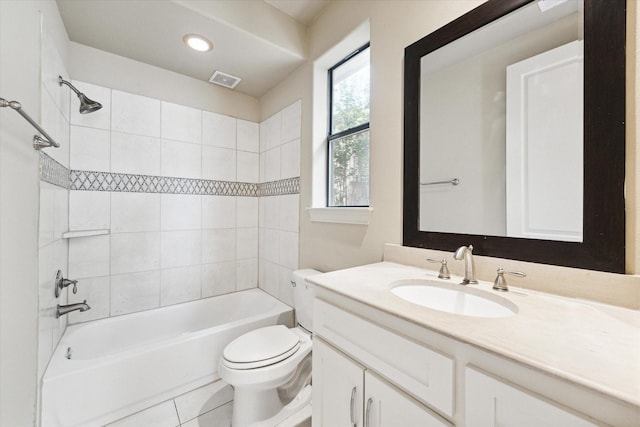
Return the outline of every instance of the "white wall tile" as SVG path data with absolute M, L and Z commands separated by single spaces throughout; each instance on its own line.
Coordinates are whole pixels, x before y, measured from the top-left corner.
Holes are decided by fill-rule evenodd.
M 236 273 L 236 289 L 237 291 L 254 288 L 258 286 L 258 258 L 239 260 L 236 263 L 237 272 Z
M 72 83 L 78 90 L 86 95 L 90 99 L 101 103 L 103 108 L 94 112 L 86 114 L 79 114 L 79 108 L 80 104 L 76 94 L 70 93 L 70 116 L 71 124 L 100 129 L 109 130 L 111 126 L 111 89 L 79 81 L 73 80 Z
M 266 124 L 266 120 L 259 124 L 259 152 L 262 153 L 267 150 L 266 149 L 266 131 L 267 127 Z
M 161 279 L 160 302 L 161 306 L 163 306 L 195 300 L 201 298 L 202 271 L 201 265 L 182 267 L 161 270 Z
M 69 244 L 69 278 L 76 280 L 89 277 L 107 276 L 110 272 L 110 242 L 109 235 L 102 235 L 100 236 L 95 236 L 70 239 Z
M 228 149 L 204 146 L 202 148 L 202 178 L 212 180 L 236 181 L 236 151 Z
M 241 259 L 258 258 L 258 227 L 253 228 L 238 228 L 236 233 L 237 237 L 236 259 L 241 260 Z
M 197 144 L 179 142 L 163 139 L 161 142 L 161 175 L 167 177 L 194 178 L 201 178 L 201 173 L 202 155 L 201 146 Z
M 279 268 L 277 264 L 265 260 L 261 260 L 259 265 L 260 269 L 260 273 L 259 280 L 260 288 L 264 290 L 271 295 L 277 298 L 279 291 L 278 280 L 279 282 Z
M 99 191 L 71 191 L 69 197 L 69 228 L 74 231 L 79 230 L 110 229 L 110 193 Z
M 301 101 L 298 101 L 282 110 L 282 142 L 288 142 L 301 137 Z
M 161 268 L 167 268 L 196 265 L 201 264 L 202 244 L 202 235 L 200 230 L 189 230 L 187 231 L 166 231 L 161 233 Z
M 60 147 L 55 149 L 46 151 L 48 155 L 66 167 L 69 167 L 69 146 L 68 142 L 69 132 L 69 128 L 68 123 L 50 95 L 41 85 L 42 92 L 40 108 L 41 113 L 40 124 L 56 142 L 60 144 Z M 24 107 L 27 112 L 32 111 Z M 29 114 L 33 115 L 34 111 Z
M 111 274 L 118 274 L 154 270 L 160 268 L 160 232 L 140 232 L 136 233 L 123 233 L 111 235 Z
M 279 231 L 279 265 L 292 269 L 296 269 L 298 265 L 298 233 L 287 232 L 285 231 Z
M 111 233 L 154 231 L 160 231 L 160 194 L 117 192 L 111 193 Z
M 167 139 L 201 144 L 202 120 L 201 110 L 196 109 L 180 105 L 162 101 L 161 104 L 161 138 Z
M 237 119 L 237 150 L 258 153 L 259 151 L 259 127 L 258 123 Z
M 59 187 L 54 187 L 54 236 L 53 234 L 54 240 L 62 239 L 62 233 L 69 231 L 69 196 L 70 192 L 66 189 Z
M 290 268 L 279 266 L 278 290 L 278 294 L 275 296 L 289 306 L 294 306 L 294 300 L 293 287 L 291 286 L 292 274 L 293 269 L 288 269 Z
M 281 149 L 280 176 L 282 179 L 296 177 L 300 176 L 300 140 L 297 139 L 282 145 Z
M 237 153 L 237 177 L 236 179 L 238 182 L 259 183 L 259 154 L 239 151 Z
M 61 56 L 51 35 L 46 29 L 46 25 L 43 25 L 41 41 L 41 82 L 43 86 L 55 102 L 58 108 L 62 113 L 67 121 L 69 120 L 69 102 L 71 90 L 67 88 L 62 89 L 59 84 L 58 77 L 61 74 L 64 80 L 69 81 L 68 74 Z
M 279 230 L 265 229 L 264 232 L 264 253 L 260 256 L 266 260 L 277 264 L 280 260 L 280 239 Z
M 157 270 L 125 274 L 111 275 L 111 316 L 118 315 L 159 307 L 160 297 L 160 271 Z M 157 425 L 155 424 L 132 424 L 135 425 Z
M 112 90 L 112 106 L 111 129 L 116 131 L 154 137 L 160 137 L 161 128 L 160 123 L 160 101 L 155 99 L 116 90 Z
M 266 158 L 265 163 L 265 181 L 268 182 L 279 180 L 281 177 L 281 147 L 277 147 L 267 151 L 265 154 Z
M 200 230 L 202 226 L 202 196 L 187 194 L 161 194 L 161 227 L 163 231 L 180 230 Z
M 202 233 L 203 237 L 202 242 L 202 263 L 207 264 L 225 261 L 231 261 L 235 260 L 236 252 L 236 234 L 235 229 L 215 229 L 213 230 L 203 230 Z
M 84 312 L 76 311 L 69 314 L 69 323 L 76 323 L 106 318 L 110 316 L 110 276 L 96 277 L 82 279 L 78 281 L 77 287 L 78 291 L 77 294 L 68 293 L 69 303 L 79 303 L 85 300 L 91 308 Z
M 262 197 L 260 203 L 264 206 L 263 211 L 264 211 L 263 226 L 268 229 L 278 229 L 280 225 L 280 205 L 279 196 L 272 196 L 268 197 Z
M 202 228 L 205 229 L 228 228 L 232 228 L 236 227 L 236 197 L 230 196 L 203 196 L 202 201 Z
M 267 158 L 266 152 L 261 152 L 259 155 L 259 182 L 266 182 L 266 156 Z
M 110 171 L 110 132 L 106 130 L 77 126 L 71 126 L 70 133 L 70 169 L 93 171 Z
M 236 150 L 236 119 L 228 116 L 204 111 L 202 115 L 202 143 L 206 145 Z
M 39 218 L 39 248 L 53 243 L 54 238 L 55 218 L 55 204 L 56 188 L 54 185 L 41 181 L 40 182 L 40 195 Z
M 282 113 L 278 112 L 269 118 L 265 122 L 265 149 L 269 150 L 279 146 L 282 142 Z
M 278 209 L 279 213 L 278 224 L 278 229 L 281 230 L 295 232 L 299 231 L 299 194 L 294 194 L 292 195 L 283 195 L 275 197 L 279 206 Z
M 202 414 L 210 411 L 233 400 L 233 387 L 221 380 L 212 383 L 194 390 L 175 398 L 175 403 L 181 423 L 184 423 Z
M 111 132 L 111 172 L 150 175 L 160 175 L 161 171 L 161 144 L 159 138 L 136 135 L 119 132 Z
M 202 296 L 203 298 L 234 292 L 236 289 L 236 261 L 226 261 L 210 264 L 202 264 Z
M 237 227 L 258 227 L 259 209 L 259 197 L 236 197 L 237 221 Z

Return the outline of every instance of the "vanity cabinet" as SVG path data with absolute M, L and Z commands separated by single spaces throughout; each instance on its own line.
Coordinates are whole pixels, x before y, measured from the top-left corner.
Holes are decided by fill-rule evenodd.
M 595 427 L 596 425 L 548 402 L 542 398 L 531 394 L 515 386 L 502 381 L 475 368 L 467 366 L 465 370 L 465 418 L 467 427 L 502 426 L 534 427 L 545 426 L 580 427 Z
M 314 376 L 313 399 L 313 427 L 325 426 L 329 427 L 408 427 L 412 426 L 431 427 L 450 427 L 450 425 L 418 402 L 379 377 L 363 366 L 332 347 L 317 337 L 314 342 L 313 361 Z
M 590 405 L 605 413 L 614 413 L 611 408 L 605 409 L 606 402 L 591 395 L 579 394 L 584 391 L 512 363 L 506 359 L 426 329 L 418 333 L 429 347 L 395 331 L 394 321 L 390 316 L 372 314 L 372 321 L 317 298 L 314 307 L 313 393 L 313 427 L 421 427 L 425 426 L 492 427 L 592 427 L 606 425 L 557 402 L 556 399 L 572 396 L 570 400 L 580 407 Z M 619 423 L 604 419 L 607 425 L 636 425 L 625 422 Z M 379 326 L 382 322 L 390 328 Z

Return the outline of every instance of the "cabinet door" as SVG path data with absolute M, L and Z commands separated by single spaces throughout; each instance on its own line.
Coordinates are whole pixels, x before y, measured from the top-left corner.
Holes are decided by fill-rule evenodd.
M 365 427 L 446 427 L 451 425 L 431 412 L 424 406 L 374 375 L 367 371 L 365 375 Z
M 313 354 L 312 421 L 313 427 L 363 427 L 363 421 L 362 417 L 363 409 L 364 369 L 352 360 L 331 347 L 320 339 L 316 338 L 313 344 Z
M 468 367 L 465 370 L 465 415 L 467 427 L 484 427 L 488 426 L 509 427 L 596 427 L 596 425 L 549 402 L 483 373 L 476 369 Z

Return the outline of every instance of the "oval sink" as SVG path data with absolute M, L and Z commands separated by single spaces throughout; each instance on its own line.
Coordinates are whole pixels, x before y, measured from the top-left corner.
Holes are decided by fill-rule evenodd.
M 484 291 L 458 285 L 451 285 L 442 283 L 425 281 L 403 281 L 390 290 L 393 294 L 409 302 L 433 309 L 449 313 L 468 316 L 497 318 L 512 316 L 518 312 L 517 306 L 507 299 L 489 293 Z

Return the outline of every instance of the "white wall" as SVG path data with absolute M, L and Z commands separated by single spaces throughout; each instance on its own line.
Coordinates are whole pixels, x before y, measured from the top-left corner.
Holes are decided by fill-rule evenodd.
M 310 61 L 299 68 L 284 81 L 261 98 L 262 117 L 266 117 L 281 108 L 296 97 L 302 97 L 303 112 L 302 123 L 301 167 L 300 266 L 326 270 L 337 269 L 381 260 L 383 243 L 402 243 L 403 68 L 404 48 L 483 2 L 479 0 L 385 1 L 353 1 L 343 0 L 330 3 L 310 28 Z M 304 208 L 312 205 L 312 155 L 312 129 L 313 101 L 312 97 L 313 71 L 312 62 L 345 37 L 366 19 L 370 19 L 371 45 L 371 205 L 374 210 L 369 226 L 319 223 L 311 222 Z M 636 31 L 637 12 L 633 1 L 629 21 L 629 37 L 632 42 L 628 51 L 629 76 L 628 95 L 630 102 L 628 126 L 627 211 L 627 272 L 640 272 L 640 252 L 636 250 L 638 237 L 634 231 L 640 215 L 638 208 L 637 162 L 635 157 L 637 130 L 634 124 L 637 117 L 636 73 L 637 55 Z
M 402 160 L 403 94 L 403 60 L 405 47 L 482 2 L 464 0 L 457 1 L 335 1 L 327 7 L 310 28 L 310 61 L 298 69 L 283 82 L 261 98 L 262 116 L 268 116 L 297 97 L 302 97 L 301 193 L 300 234 L 300 265 L 325 271 L 378 261 L 382 258 L 383 243 L 387 242 L 402 243 Z M 371 49 L 371 189 L 370 202 L 374 211 L 369 226 L 311 222 L 304 208 L 312 205 L 312 155 L 312 129 L 313 101 L 312 96 L 313 62 L 368 19 L 370 19 Z
M 250 96 L 219 86 L 103 51 L 76 43 L 70 42 L 69 71 L 74 79 L 81 81 L 174 103 L 256 122 L 260 122 L 260 109 L 258 100 Z
M 39 155 L 31 147 L 34 129 L 16 113 L 7 108 L 0 111 L 0 215 L 0 379 L 0 426 L 26 426 L 35 425 L 37 405 L 39 320 L 38 283 L 39 176 L 38 171 Z M 64 64 L 66 56 L 67 40 L 55 3 L 48 1 L 1 1 L 0 6 L 0 97 L 19 101 L 32 118 L 39 122 L 42 118 L 40 111 L 41 101 L 45 95 L 41 89 L 40 74 L 41 69 L 40 42 L 41 17 Z

